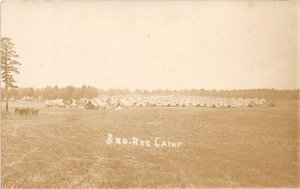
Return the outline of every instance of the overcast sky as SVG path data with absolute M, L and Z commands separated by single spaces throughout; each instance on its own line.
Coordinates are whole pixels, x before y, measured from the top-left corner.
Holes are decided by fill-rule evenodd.
M 171 89 L 194 88 L 222 89 L 271 88 L 284 89 L 299 88 L 298 78 L 297 43 L 299 43 L 297 23 L 297 8 L 296 1 L 285 2 L 231 1 L 198 2 L 188 1 L 155 2 L 151 1 L 139 2 L 135 1 L 115 2 L 106 1 L 100 2 L 93 1 L 85 2 L 58 2 L 52 1 L 28 2 L 5 1 L 1 6 L 1 35 L 12 38 L 15 45 L 15 49 L 20 56 L 19 60 L 22 64 L 19 69 L 21 73 L 17 78 L 17 85 L 21 87 L 44 87 L 48 85 L 65 86 L 69 85 L 80 86 L 84 84 L 106 89 L 111 88 L 148 89 L 167 88 Z

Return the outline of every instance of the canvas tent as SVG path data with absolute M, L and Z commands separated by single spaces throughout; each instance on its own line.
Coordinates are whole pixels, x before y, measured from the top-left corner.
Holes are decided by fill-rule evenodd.
M 86 104 L 84 105 L 86 109 L 106 109 L 107 107 L 107 102 L 104 101 L 100 98 L 94 98 L 86 102 Z
M 65 108 L 65 104 L 63 99 L 56 99 L 55 101 L 55 105 L 57 105 L 57 106 Z
M 51 100 L 47 100 L 46 99 L 45 104 L 47 107 L 51 107 L 52 105 L 52 101 Z
M 123 110 L 122 106 L 120 105 L 119 105 L 113 109 L 119 111 Z
M 85 105 L 84 105 L 86 109 L 98 109 L 99 107 L 97 103 L 92 99 L 90 100 L 88 100 Z
M 253 102 L 253 101 L 249 101 L 246 105 L 248 107 L 253 107 L 257 105 Z
M 72 100 L 72 102 L 70 106 L 72 108 L 77 108 L 78 106 L 75 101 L 76 100 Z

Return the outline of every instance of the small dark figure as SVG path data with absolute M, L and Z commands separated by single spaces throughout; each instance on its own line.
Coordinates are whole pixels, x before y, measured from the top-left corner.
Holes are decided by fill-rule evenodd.
M 19 108 L 17 108 L 19 107 L 15 108 L 15 115 L 18 114 L 19 114 Z
M 18 111 L 21 116 L 23 116 L 24 110 L 24 108 L 20 108 L 19 111 Z
M 37 117 L 39 110 L 40 109 L 33 108 L 31 109 L 32 115 L 36 115 Z
M 36 116 L 38 116 L 39 110 L 40 109 L 36 109 Z
M 30 114 L 30 108 L 26 108 L 26 116 L 29 116 Z
M 26 108 L 22 108 L 22 115 L 26 116 Z

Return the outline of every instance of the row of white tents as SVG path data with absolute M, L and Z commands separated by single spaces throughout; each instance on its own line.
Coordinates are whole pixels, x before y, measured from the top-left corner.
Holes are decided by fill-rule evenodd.
M 57 99 L 53 100 L 47 100 L 46 99 L 45 104 L 47 107 L 51 107 L 55 106 L 64 108 L 68 105 L 72 108 L 77 108 L 78 106 L 76 102 L 74 101 L 76 100 L 73 100 L 69 103 L 65 103 L 67 102 L 63 99 Z
M 114 97 L 103 96 L 95 98 L 88 100 L 85 104 L 85 108 L 90 109 L 105 109 L 109 108 L 114 109 L 122 109 L 130 107 L 227 107 L 225 108 L 234 107 L 251 107 L 264 105 L 267 101 L 264 99 L 258 99 L 230 98 L 225 98 L 203 97 L 177 96 L 153 96 L 133 97 L 127 96 L 123 97 L 117 96 Z

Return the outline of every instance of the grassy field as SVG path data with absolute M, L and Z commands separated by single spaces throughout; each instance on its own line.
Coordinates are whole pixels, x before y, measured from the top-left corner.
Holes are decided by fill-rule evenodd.
M 175 187 L 179 188 L 220 187 L 299 187 L 299 157 L 298 104 L 293 102 L 287 104 L 283 103 L 276 107 L 233 108 L 135 108 L 124 111 L 97 111 L 80 109 L 58 108 L 41 108 L 40 115 L 24 117 L 12 114 L 2 114 L 2 188 L 108 188 L 143 187 L 162 188 Z M 130 139 L 134 137 L 151 141 L 152 147 L 114 144 L 106 144 L 108 132 L 115 136 Z M 153 147 L 155 137 L 172 141 L 180 141 L 183 145 L 179 148 Z M 23 105 L 32 107 L 40 104 L 21 104 L 15 101 L 11 107 Z M 4 107 L 2 103 L 2 112 Z

